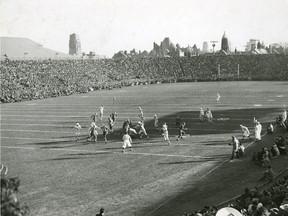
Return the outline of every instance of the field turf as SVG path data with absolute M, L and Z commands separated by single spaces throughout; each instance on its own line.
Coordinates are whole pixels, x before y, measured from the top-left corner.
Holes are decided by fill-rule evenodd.
M 239 125 L 244 124 L 253 132 L 253 117 L 259 120 L 265 130 L 268 122 L 274 120 L 288 104 L 288 82 L 196 82 L 194 83 L 181 83 L 135 86 L 112 90 L 104 90 L 55 98 L 7 104 L 1 104 L 1 163 L 9 167 L 8 177 L 19 177 L 21 181 L 18 197 L 20 201 L 30 207 L 31 215 L 87 216 L 96 214 L 101 207 L 106 208 L 106 215 L 181 215 L 187 211 L 199 210 L 205 205 L 215 205 L 240 194 L 246 186 L 252 187 L 258 184 L 257 180 L 261 175 L 263 168 L 252 166 L 249 160 L 252 151 L 257 151 L 264 146 L 271 146 L 275 135 L 265 136 L 259 144 L 249 140 L 242 141 L 246 149 L 246 157 L 229 162 L 231 148 L 228 144 L 233 134 L 242 139 Z M 108 143 L 105 144 L 101 133 L 97 143 L 87 141 L 88 129 L 91 123 L 91 114 L 99 110 L 100 105 L 104 105 L 104 123 L 108 123 L 107 118 L 114 111 L 118 113 L 114 134 L 108 134 Z M 146 129 L 151 139 L 133 137 L 133 151 L 121 152 L 122 143 L 120 133 L 123 121 L 128 118 L 136 123 L 138 119 L 138 106 L 143 109 Z M 166 121 L 172 145 L 168 146 L 160 132 L 153 127 L 153 117 L 156 113 L 159 119 L 159 125 Z M 187 136 L 182 140 L 176 142 L 177 130 L 174 119 L 177 114 L 187 123 Z M 215 124 L 211 125 L 198 120 L 200 107 L 212 109 Z M 280 164 L 274 167 L 277 174 L 287 167 L 287 156 L 271 162 Z M 83 126 L 80 139 L 77 143 L 72 129 L 77 121 Z M 221 95 L 221 103 L 216 103 L 216 92 Z M 276 134 L 286 134 L 280 129 Z

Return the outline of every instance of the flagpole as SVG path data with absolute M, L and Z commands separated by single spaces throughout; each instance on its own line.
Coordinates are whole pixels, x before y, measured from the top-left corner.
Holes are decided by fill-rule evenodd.
M 238 81 L 238 86 L 239 84 L 239 76 L 240 72 L 239 69 L 239 65 L 238 63 L 237 69 Z
M 218 64 L 218 85 L 220 82 L 220 64 Z

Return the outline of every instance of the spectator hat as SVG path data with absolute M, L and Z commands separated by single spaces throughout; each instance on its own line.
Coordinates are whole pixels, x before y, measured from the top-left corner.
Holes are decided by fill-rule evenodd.
M 274 216 L 278 215 L 279 211 L 279 209 L 277 208 L 273 208 L 269 210 L 271 211 L 270 212 L 271 214 L 269 215 L 273 216 L 276 215 Z
M 280 206 L 281 209 L 288 212 L 288 203 L 286 204 L 284 204 Z

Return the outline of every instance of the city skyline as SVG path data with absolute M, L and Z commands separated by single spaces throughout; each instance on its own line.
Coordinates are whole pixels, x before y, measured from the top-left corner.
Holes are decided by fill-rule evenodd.
M 23 1 L 17 0 L 0 0 L 0 16 L 1 36 L 20 37 L 26 37 L 40 43 L 44 46 L 65 53 L 69 53 L 69 35 L 75 33 L 80 37 L 82 52 L 94 51 L 98 54 L 110 57 L 120 50 L 151 50 L 154 42 L 158 43 L 167 37 L 184 47 L 196 45 L 201 49 L 204 41 L 209 42 L 209 50 L 212 47 L 210 41 L 218 41 L 214 49 L 219 51 L 224 30 L 232 45 L 231 49 L 244 50 L 248 40 L 255 38 L 266 44 L 281 42 L 287 42 L 288 36 L 288 0 L 282 0 L 270 1 L 266 0 L 234 0 L 233 4 L 228 0 L 220 0 L 216 2 L 211 0 L 197 1 L 182 0 L 178 1 L 170 0 L 161 0 L 155 1 L 149 0 L 143 1 L 121 0 L 101 1 L 97 0 L 93 1 L 87 0 L 59 1 L 27 0 Z

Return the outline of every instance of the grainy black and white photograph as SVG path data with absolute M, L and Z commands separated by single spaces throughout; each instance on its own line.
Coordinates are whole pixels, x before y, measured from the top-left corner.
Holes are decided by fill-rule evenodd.
M 288 0 L 67 0 L 0 0 L 1 92 L 0 96 L 1 186 L 1 216 L 241 216 L 288 216 L 288 208 Z

